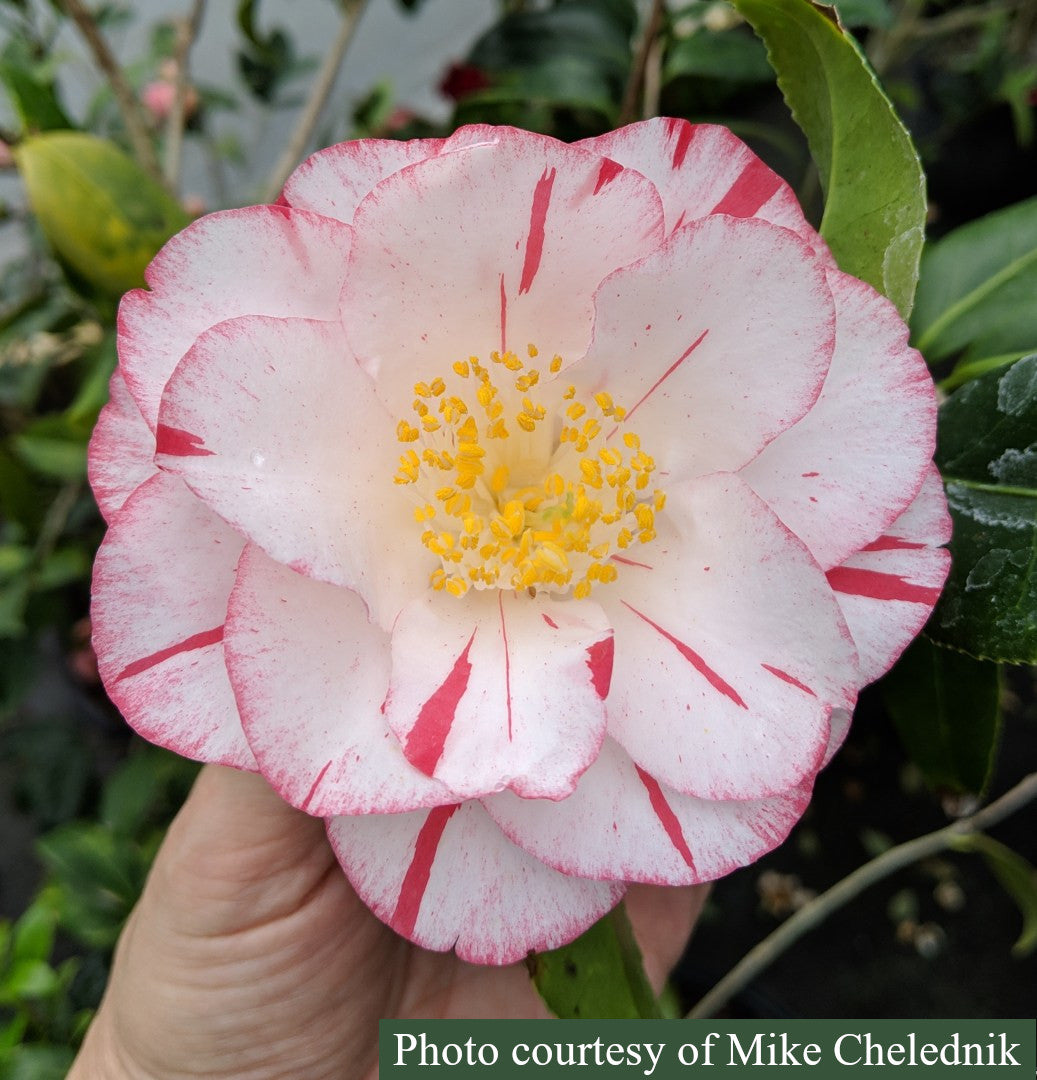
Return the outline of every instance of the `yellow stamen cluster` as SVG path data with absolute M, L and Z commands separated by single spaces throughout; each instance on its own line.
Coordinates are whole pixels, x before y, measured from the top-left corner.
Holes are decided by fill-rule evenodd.
M 432 587 L 461 597 L 471 588 L 541 589 L 582 598 L 618 576 L 611 556 L 635 543 L 648 544 L 655 536 L 655 513 L 663 508 L 666 494 L 650 487 L 655 464 L 632 431 L 609 445 L 626 413 L 604 392 L 595 393 L 587 405 L 576 399 L 576 388 L 543 387 L 547 397 L 537 402 L 529 394 L 541 384 L 541 373 L 511 352 L 492 352 L 487 366 L 474 356 L 453 363 L 450 377 L 415 383 L 412 409 L 417 423 L 401 420 L 396 428 L 398 441 L 408 447 L 400 457 L 394 483 L 411 486 L 416 496 L 415 521 L 422 526 L 421 541 L 442 563 L 430 576 Z M 547 367 L 551 375 L 559 373 L 563 360 L 555 355 Z M 532 344 L 526 350 L 531 361 L 539 355 Z

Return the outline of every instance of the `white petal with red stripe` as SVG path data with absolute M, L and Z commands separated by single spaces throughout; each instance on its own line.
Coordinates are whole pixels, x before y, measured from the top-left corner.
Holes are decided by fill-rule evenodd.
M 352 590 L 307 579 L 269 559 L 255 545 L 248 545 L 239 563 L 236 583 L 230 597 L 224 642 L 229 671 L 246 735 L 262 773 L 286 801 L 316 816 L 365 813 L 394 813 L 453 801 L 450 791 L 408 764 L 381 711 L 390 673 L 389 636 L 368 621 L 363 602 Z
M 907 329 L 893 305 L 864 282 L 832 270 L 829 278 L 836 304 L 836 347 L 829 373 L 817 403 L 801 421 L 770 443 L 742 474 L 792 531 L 804 541 L 825 569 L 836 565 L 880 534 L 911 503 L 928 470 L 934 450 L 936 405 L 932 381 L 922 356 L 907 346 Z
M 130 724 L 147 739 L 194 759 L 251 769 L 256 767 L 241 728 L 224 662 L 223 638 L 226 607 L 242 540 L 174 477 L 159 473 L 136 490 L 114 519 L 94 563 L 92 610 L 93 637 L 101 676 L 109 695 Z
M 333 818 L 328 824 L 328 836 L 345 871 L 361 898 L 382 921 L 416 944 L 439 952 L 454 949 L 460 958 L 473 963 L 504 964 L 522 959 L 530 950 L 543 951 L 570 942 L 620 901 L 626 888 L 621 882 L 598 882 L 558 873 L 508 841 L 477 802 L 407 814 Z
M 275 319 L 253 316 L 224 322 L 203 334 L 178 367 L 164 395 L 158 435 L 158 463 L 181 476 L 216 512 L 275 559 L 309 576 L 358 589 L 377 623 L 387 628 L 408 598 L 425 589 L 434 561 L 416 538 L 412 510 L 392 478 L 399 458 L 393 420 L 384 412 L 365 373 L 353 362 L 337 324 L 298 319 Z
M 827 247 L 806 220 L 791 188 L 727 128 L 709 124 L 693 125 L 680 118 L 653 118 L 574 145 L 605 155 L 618 163 L 641 172 L 655 184 L 664 202 L 667 233 L 696 218 L 721 213 L 737 217 L 754 217 L 793 230 L 830 262 Z
M 591 334 L 593 292 L 607 273 L 655 249 L 662 237 L 662 210 L 655 188 L 640 175 L 625 170 L 603 179 L 601 159 L 548 138 L 499 128 L 495 142 L 469 147 L 422 161 L 387 178 L 360 204 L 355 217 L 356 238 L 343 297 L 343 321 L 358 356 L 378 381 L 384 399 L 395 409 L 408 409 L 415 379 L 431 379 L 456 361 L 506 348 L 521 354 L 531 342 L 548 356 L 558 352 L 568 363 L 586 350 Z
M 292 207 L 312 211 L 345 223 L 351 223 L 358 204 L 378 182 L 410 164 L 437 155 L 444 141 L 436 139 L 397 140 L 391 139 L 363 139 L 342 143 L 317 151 L 296 168 L 285 184 L 282 197 Z
M 683 227 L 656 253 L 608 278 L 597 293 L 594 341 L 586 358 L 564 376 L 594 391 L 605 390 L 627 411 L 626 426 L 645 435 L 644 444 L 663 473 L 685 478 L 716 470 L 736 470 L 752 459 L 770 440 L 800 420 L 816 401 L 827 373 L 835 341 L 835 310 L 823 268 L 798 237 L 764 222 L 717 216 Z
M 608 705 L 609 731 L 641 767 L 664 784 L 697 798 L 746 800 L 782 794 L 816 773 L 828 742 L 830 709 L 852 702 L 859 675 L 852 641 L 823 573 L 803 546 L 738 476 L 717 475 L 669 488 L 665 512 L 656 518 L 659 537 L 632 557 L 646 565 L 619 563 L 619 580 L 596 594 L 615 627 L 615 663 Z
M 507 792 L 483 799 L 484 806 L 508 837 L 523 849 L 562 872 L 587 877 L 683 886 L 713 879 L 753 862 L 782 842 L 809 802 L 809 784 L 767 799 L 743 801 L 717 801 L 694 798 L 664 786 L 635 764 L 620 746 L 609 739 L 593 765 L 583 774 L 574 793 L 562 801 L 525 800 Z
M 917 633 L 922 629 L 939 597 L 950 566 L 950 552 L 936 545 L 950 541 L 951 525 L 939 472 L 933 466 L 917 498 L 883 535 L 840 565 L 828 571 L 827 577 L 841 607 L 860 656 L 862 685 L 875 679 L 888 670 Z
M 203 330 L 219 322 L 246 314 L 325 319 L 337 318 L 339 293 L 346 270 L 352 232 L 339 222 L 282 206 L 260 206 L 218 212 L 199 219 L 171 239 L 159 252 L 144 274 L 149 287 L 128 292 L 120 304 L 118 345 L 121 371 L 148 425 L 155 429 L 162 390 L 177 364 Z
M 106 521 L 110 522 L 132 492 L 158 471 L 154 463 L 155 438 L 128 391 L 118 367 L 110 379 L 109 400 L 101 411 L 90 440 L 88 460 L 88 476 L 99 508 Z
M 410 604 L 401 614 L 392 634 L 392 679 L 384 710 L 389 724 L 401 742 L 406 758 L 424 773 L 443 782 L 462 798 L 511 788 L 523 796 L 557 798 L 567 794 L 596 755 L 605 734 L 605 707 L 613 661 L 612 631 L 600 608 L 592 602 L 572 603 L 496 590 L 471 591 L 462 599 L 434 591 Z

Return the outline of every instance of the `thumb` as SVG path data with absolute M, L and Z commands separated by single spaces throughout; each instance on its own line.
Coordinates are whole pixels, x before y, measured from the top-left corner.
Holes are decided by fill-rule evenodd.
M 160 908 L 171 930 L 191 936 L 223 936 L 292 913 L 336 863 L 326 839 L 323 822 L 291 807 L 280 798 L 260 775 L 209 765 L 202 770 L 187 801 L 172 824 L 154 864 L 142 902 Z

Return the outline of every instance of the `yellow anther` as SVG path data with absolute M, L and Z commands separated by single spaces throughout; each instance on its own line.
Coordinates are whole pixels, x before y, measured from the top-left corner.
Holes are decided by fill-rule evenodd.
M 655 490 L 653 498 L 654 508 L 657 512 L 663 510 L 666 502 L 666 495 L 664 491 L 660 490 Z
M 594 394 L 594 401 L 606 416 L 611 414 L 614 410 L 615 406 L 610 394 L 604 391 Z
M 491 420 L 497 420 L 502 414 L 504 410 L 503 404 L 499 399 L 492 402 L 485 410 L 487 417 Z
M 484 383 L 477 389 L 477 399 L 483 407 L 489 406 L 497 392 L 496 387 L 491 383 Z
M 456 430 L 456 437 L 460 443 L 471 443 L 476 441 L 478 437 L 478 428 L 474 418 L 470 414 L 466 419 Z
M 618 422 L 624 420 L 627 414 L 627 409 L 617 406 L 613 409 L 612 418 Z
M 501 511 L 502 518 L 509 529 L 512 536 L 518 535 L 525 524 L 525 508 L 522 502 L 517 500 L 509 500 L 504 506 Z
M 546 478 L 544 484 L 545 491 L 548 495 L 555 496 L 560 496 L 565 490 L 565 479 L 558 473 L 553 473 Z
M 622 549 L 628 548 L 633 539 L 633 535 L 629 529 L 622 528 L 617 535 L 616 541 L 618 546 Z
M 419 430 L 411 425 L 405 420 L 401 420 L 397 426 L 396 432 L 398 440 L 402 442 L 412 442 L 417 440 L 420 436 Z
M 588 554 L 594 559 L 599 560 L 603 559 L 608 555 L 609 543 L 602 543 L 589 550 Z
M 442 378 L 436 377 L 430 385 L 430 388 L 432 395 L 437 397 L 442 395 L 445 391 L 446 387 L 444 380 Z
M 652 528 L 654 524 L 654 514 L 652 509 L 643 503 L 634 508 L 635 517 L 639 527 L 643 530 Z
M 622 456 L 620 452 L 613 448 L 603 448 L 599 450 L 599 458 L 606 464 L 614 466 L 620 465 L 622 461 Z
M 506 465 L 502 464 L 495 469 L 490 480 L 490 489 L 494 495 L 500 495 L 508 485 L 509 477 L 509 471 Z
M 534 358 L 538 356 L 539 352 L 535 345 L 530 342 L 527 346 L 527 354 L 530 359 Z
M 646 529 L 639 533 L 638 539 L 640 543 L 645 544 L 656 538 L 656 531 L 653 529 Z
M 486 452 L 484 448 L 477 442 L 462 442 L 457 446 L 457 450 L 459 457 L 468 460 L 482 458 Z
M 578 402 L 575 402 L 566 409 L 566 415 L 573 421 L 580 419 L 586 412 L 585 406 Z
M 617 579 L 618 573 L 616 567 L 610 564 L 606 564 L 601 567 L 599 578 L 602 583 L 609 583 Z
M 429 413 L 429 407 L 420 399 L 415 399 L 412 405 L 412 410 L 418 414 L 418 416 L 422 417 Z
M 539 546 L 538 552 L 539 557 L 548 567 L 557 572 L 564 572 L 568 567 L 568 561 L 564 550 L 554 542 L 546 541 Z
M 576 390 L 575 386 L 570 385 L 564 393 L 562 397 L 566 400 L 572 400 L 575 396 Z
M 426 432 L 433 432 L 441 428 L 441 422 L 435 417 L 430 415 L 422 416 L 422 426 Z
M 521 413 L 516 415 L 515 419 L 517 424 L 524 430 L 527 432 L 534 432 L 536 425 L 535 419 L 523 413 Z
M 583 599 L 588 597 L 591 593 L 591 584 L 585 579 L 577 583 L 573 590 L 573 596 L 577 599 Z
M 589 458 L 582 458 L 579 463 L 580 470 L 584 478 L 592 487 L 599 488 L 602 486 L 601 468 L 598 462 Z
M 446 590 L 456 597 L 462 597 L 468 590 L 468 583 L 462 578 L 458 576 L 452 576 L 446 582 L 445 586 Z
M 505 423 L 503 419 L 497 419 L 486 428 L 486 438 L 504 439 L 508 437 L 509 433 Z
M 586 439 L 591 440 L 597 437 L 601 430 L 601 425 L 597 420 L 591 419 L 585 422 L 581 433 Z
M 470 496 L 459 493 L 446 501 L 445 506 L 448 513 L 452 516 L 458 517 L 467 513 L 471 508 L 471 500 Z
M 468 362 L 462 360 L 458 360 L 452 366 L 454 372 L 461 377 L 465 378 L 469 377 L 470 371 L 470 366 Z
M 562 357 L 559 355 L 555 355 L 551 361 L 549 367 L 550 372 L 556 374 L 560 371 L 562 365 Z
M 524 366 L 521 360 L 512 352 L 508 352 L 503 356 L 501 361 L 508 370 L 513 371 L 521 370 Z

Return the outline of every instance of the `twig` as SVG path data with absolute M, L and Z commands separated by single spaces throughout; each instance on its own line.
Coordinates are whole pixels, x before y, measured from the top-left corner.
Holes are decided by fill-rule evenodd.
M 298 163 L 307 146 L 335 82 L 336 77 L 367 0 L 348 0 L 344 8 L 342 21 L 335 39 L 321 66 L 292 137 L 277 163 L 261 196 L 262 202 L 271 202 L 277 198 L 289 174 Z
M 163 171 L 167 186 L 175 193 L 178 189 L 179 183 L 188 83 L 188 70 L 190 50 L 198 34 L 206 0 L 194 0 L 190 16 L 178 21 L 176 31 L 174 97 L 166 125 Z
M 688 1018 L 710 1018 L 802 936 L 867 888 L 900 869 L 921 859 L 952 847 L 956 837 L 981 831 L 1001 821 L 1037 797 L 1037 773 L 1031 773 L 1000 798 L 972 816 L 955 822 L 941 829 L 892 848 L 865 864 L 804 906 L 745 955 L 739 963 L 704 996 L 689 1014 Z
M 139 164 L 159 182 L 164 183 L 163 176 L 155 150 L 149 136 L 143 110 L 119 65 L 97 27 L 93 17 L 86 9 L 80 0 L 64 0 L 64 7 L 77 25 L 93 56 L 112 88 L 135 156 Z
M 638 104 L 645 82 L 646 71 L 653 45 L 658 35 L 665 7 L 664 0 L 653 0 L 652 8 L 631 67 L 631 71 L 626 85 L 620 110 L 617 121 L 617 126 L 627 125 L 638 117 Z

